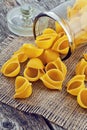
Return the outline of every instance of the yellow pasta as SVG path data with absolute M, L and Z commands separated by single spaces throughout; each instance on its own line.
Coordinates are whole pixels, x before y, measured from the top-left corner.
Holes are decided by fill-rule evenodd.
M 52 69 L 48 71 L 40 78 L 43 83 L 47 88 L 52 89 L 56 89 L 61 90 L 62 88 L 63 78 L 63 74 L 60 70 L 56 69 Z
M 56 31 L 50 28 L 46 28 L 45 30 L 44 28 L 43 34 L 51 34 L 49 33 L 53 34 L 51 33 L 56 33 Z
M 87 61 L 87 53 L 84 53 L 83 56 L 86 61 Z
M 20 63 L 21 63 L 25 62 L 28 58 L 27 54 L 23 51 L 24 50 L 20 48 L 18 51 L 14 52 L 15 53 L 11 56 L 13 57 L 14 56 L 18 56 L 18 59 Z
M 83 90 L 82 88 L 77 97 L 77 101 L 79 105 L 83 108 L 86 108 L 87 110 L 87 88 L 83 88 Z
M 32 44 L 23 44 L 22 48 L 26 55 L 30 58 L 34 58 L 40 56 L 43 52 L 44 50 L 39 48 Z
M 54 50 L 61 54 L 67 54 L 69 50 L 69 43 L 66 35 L 63 36 L 57 40 L 54 44 L 52 48 L 52 50 Z
M 78 10 L 77 9 L 73 9 L 70 7 L 68 7 L 67 10 L 67 16 L 68 18 L 72 18 L 74 16 L 78 13 Z
M 55 33 L 51 33 L 53 34 L 43 34 L 37 37 L 35 41 L 36 44 L 39 48 L 46 49 L 50 48 L 52 46 L 58 35 Z
M 55 29 L 58 34 L 61 32 L 64 32 L 63 28 L 62 28 L 58 22 L 55 22 Z
M 58 52 L 54 51 L 50 49 L 48 49 L 44 51 L 44 55 L 46 63 L 48 63 L 57 59 L 59 56 Z
M 39 80 L 40 78 L 44 73 L 44 71 L 39 69 L 31 68 L 25 68 L 24 73 L 24 77 L 26 77 L 29 81 L 33 82 Z
M 67 11 L 67 15 L 69 19 L 70 18 L 76 15 L 77 13 L 79 16 L 79 12 L 81 9 L 85 9 L 84 8 L 87 4 L 87 0 L 76 0 L 76 1 L 73 6 L 74 7 L 68 7 Z
M 27 64 L 28 69 L 30 67 L 31 68 L 40 69 L 44 69 L 44 66 L 42 62 L 39 58 L 32 58 L 32 60 L 31 58 Z
M 1 71 L 5 76 L 10 77 L 14 77 L 18 75 L 20 71 L 20 65 L 18 59 L 18 57 L 16 56 L 11 58 L 6 62 L 4 63 L 1 69 Z
M 28 62 L 26 67 L 24 71 L 24 78 L 25 76 L 28 80 L 33 82 L 39 80 L 39 79 L 44 73 L 44 69 L 43 71 L 44 67 L 44 66 L 40 59 L 36 58 L 33 58 L 28 61 L 30 62 Z
M 46 65 L 45 70 L 48 71 L 52 69 L 59 69 L 63 74 L 64 78 L 65 78 L 67 71 L 67 67 L 66 66 L 60 58 L 58 57 L 55 61 L 51 62 L 50 62 Z
M 85 75 L 77 75 L 73 77 L 67 84 L 67 92 L 71 94 L 72 95 L 77 96 L 81 89 L 85 88 L 84 79 L 85 81 Z
M 76 0 L 75 5 L 74 3 L 73 9 L 75 9 L 79 10 L 87 5 L 87 0 Z
M 44 51 L 39 57 L 36 58 L 39 58 L 45 66 L 47 63 L 46 62 L 46 58 L 44 54 L 45 50 Z
M 85 79 L 87 82 L 87 61 L 84 60 L 84 59 L 80 59 L 82 60 L 78 62 L 76 66 L 76 74 L 85 75 Z
M 32 93 L 32 85 L 27 79 L 22 76 L 18 76 L 17 78 L 16 76 L 15 85 L 15 91 L 14 98 L 28 98 Z

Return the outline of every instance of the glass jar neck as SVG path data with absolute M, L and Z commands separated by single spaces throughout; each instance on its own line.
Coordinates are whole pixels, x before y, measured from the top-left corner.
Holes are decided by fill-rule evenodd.
M 65 60 L 70 57 L 71 54 L 75 47 L 74 46 L 73 38 L 74 40 L 73 35 L 70 28 L 69 29 L 69 25 L 68 22 L 57 15 L 56 14 L 56 13 L 49 11 L 51 12 L 47 12 L 41 13 L 35 17 L 33 25 L 33 32 L 35 40 L 36 38 L 36 24 L 39 19 L 39 18 L 43 17 L 47 17 L 53 19 L 53 20 L 58 22 L 65 32 L 67 36 L 69 44 L 69 49 L 68 54 L 62 59 Z

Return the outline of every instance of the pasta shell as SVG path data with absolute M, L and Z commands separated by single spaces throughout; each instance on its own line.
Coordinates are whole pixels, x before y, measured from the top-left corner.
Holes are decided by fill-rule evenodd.
M 40 56 L 43 52 L 44 50 L 39 48 L 32 44 L 23 44 L 22 48 L 26 55 L 30 58 L 34 58 Z
M 67 84 L 67 92 L 71 94 L 72 95 L 77 96 L 81 89 L 84 88 L 85 88 L 84 79 L 85 81 L 85 75 L 77 75 L 73 77 Z
M 32 60 L 31 58 L 27 64 L 27 67 L 30 68 L 40 69 L 44 69 L 44 66 L 42 62 L 39 58 L 32 58 Z
M 24 77 L 26 77 L 29 81 L 33 82 L 39 80 L 40 78 L 44 73 L 44 71 L 39 69 L 31 68 L 25 68 L 24 73 Z
M 62 88 L 63 79 L 63 75 L 61 71 L 57 69 L 52 69 L 48 71 L 40 78 L 45 86 L 50 89 L 56 89 L 61 90 Z
M 15 82 L 15 91 L 22 91 L 22 90 L 21 86 L 25 88 L 25 86 L 28 86 L 30 84 L 31 86 L 31 83 L 29 83 L 29 82 L 25 77 L 21 76 L 17 76 Z
M 49 71 L 51 69 L 59 69 L 63 74 L 64 78 L 65 78 L 67 71 L 67 67 L 66 66 L 60 58 L 58 57 L 55 61 L 51 62 L 48 63 L 45 68 L 45 71 Z
M 53 44 L 58 35 L 55 33 L 51 33 L 53 34 L 44 34 L 37 37 L 35 41 L 36 45 L 40 48 L 46 49 L 50 48 Z
M 87 88 L 82 88 L 84 89 L 81 89 L 77 97 L 77 101 L 79 105 L 83 108 L 87 108 Z
M 87 61 L 86 61 L 83 59 L 81 59 L 81 61 L 77 63 L 76 68 L 76 74 L 85 75 L 85 79 L 87 82 Z
M 23 50 L 19 49 L 19 50 L 13 53 L 15 54 L 11 56 L 13 57 L 14 56 L 18 56 L 18 59 L 20 63 L 21 63 L 25 62 L 28 58 L 28 57 Z
M 69 50 L 69 43 L 66 35 L 63 36 L 57 40 L 54 44 L 52 48 L 52 50 L 54 50 L 60 53 L 61 54 L 67 54 Z
M 46 63 L 48 63 L 57 59 L 59 56 L 58 52 L 54 51 L 50 49 L 46 49 L 48 50 L 45 50 L 44 55 Z
M 32 93 L 32 84 L 28 82 L 28 81 L 25 77 L 21 76 L 18 76 L 15 81 L 15 91 L 14 98 L 25 98 L 29 97 Z
M 17 76 L 20 71 L 20 65 L 18 59 L 18 57 L 12 57 L 12 58 L 8 60 L 8 61 L 4 63 L 1 69 L 1 71 L 5 76 L 9 77 L 13 77 Z

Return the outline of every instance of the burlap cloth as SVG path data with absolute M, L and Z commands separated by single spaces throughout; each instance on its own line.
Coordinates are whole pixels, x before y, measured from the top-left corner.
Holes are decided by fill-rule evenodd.
M 69 80 L 71 77 L 75 75 L 75 68 L 76 64 L 81 58 L 83 53 L 86 52 L 87 52 L 87 47 L 85 43 L 83 46 L 78 48 L 71 56 L 68 60 L 64 61 L 67 66 L 68 72 L 65 80 L 63 84 L 63 88 L 62 91 L 54 90 L 50 90 L 45 87 L 41 81 L 40 81 L 33 83 L 33 93 L 30 98 L 19 100 L 20 99 L 15 99 L 13 98 L 14 90 L 15 85 L 14 87 L 15 78 L 8 78 L 4 76 L 0 73 L 0 101 L 1 101 L 11 106 L 20 110 L 28 112 L 33 113 L 41 114 L 42 115 L 51 121 L 59 125 L 64 127 L 65 129 L 72 130 L 86 130 L 87 128 L 87 110 L 86 110 L 82 108 L 78 105 L 76 97 L 75 97 L 71 95 L 66 92 L 66 84 Z M 3 42 L 10 42 L 10 43 L 0 54 L 0 69 L 1 67 L 5 61 L 9 59 L 13 53 L 15 51 L 26 41 L 26 42 L 31 43 L 32 41 L 32 39 L 27 39 L 19 38 L 15 38 L 11 40 L 8 39 Z M 21 70 L 25 69 L 24 68 L 22 64 L 21 66 Z M 18 74 L 21 75 L 22 75 L 22 73 Z

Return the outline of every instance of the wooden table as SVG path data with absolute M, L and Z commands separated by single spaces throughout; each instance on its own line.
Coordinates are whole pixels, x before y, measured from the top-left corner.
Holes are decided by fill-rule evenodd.
M 32 114 L 23 112 L 17 110 L 17 109 L 11 107 L 1 102 L 0 103 L 0 130 L 64 130 L 64 129 L 57 125 L 49 121 L 40 115 L 38 115 L 31 113 Z M 9 38 L 14 36 L 14 34 L 10 32 L 7 26 L 6 16 L 9 9 L 14 8 L 12 7 L 17 5 L 18 4 L 14 1 L 16 0 L 0 0 L 0 53 L 7 45 L 8 47 L 8 44 L 3 42 L 6 38 Z M 64 2 L 64 0 L 34 0 L 34 1 L 39 3 L 47 9 L 49 10 L 54 7 L 58 5 L 60 2 Z

